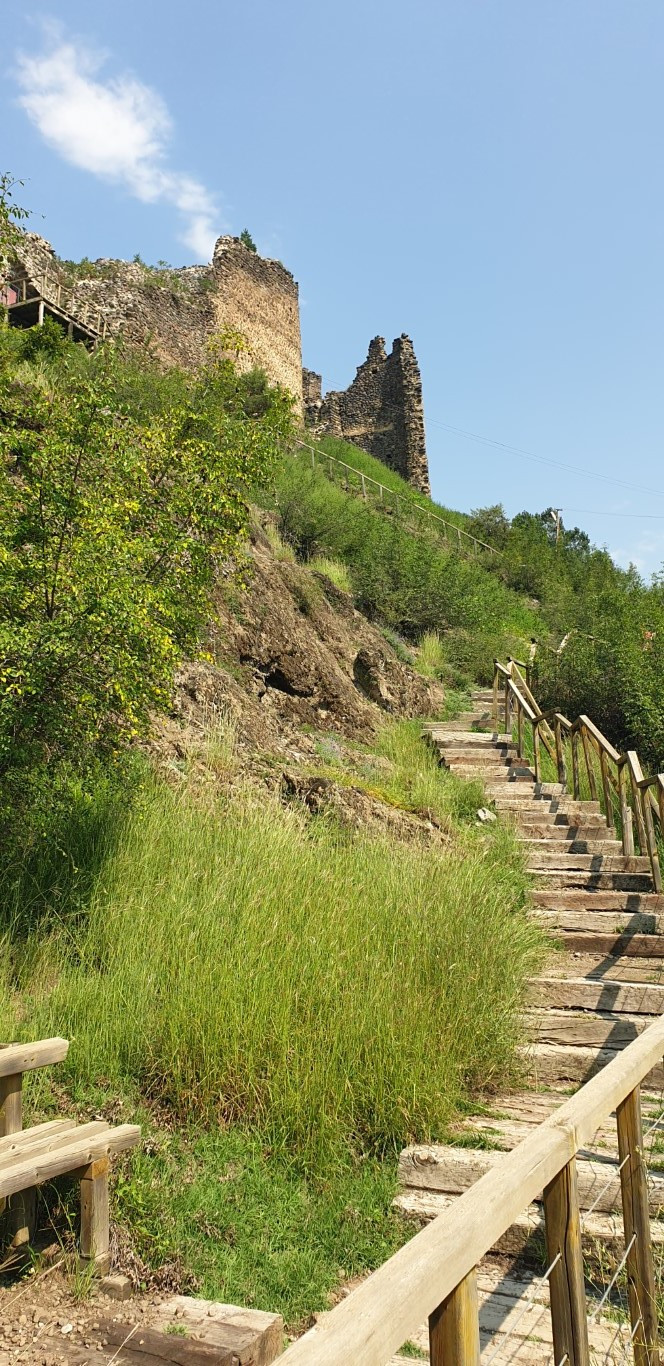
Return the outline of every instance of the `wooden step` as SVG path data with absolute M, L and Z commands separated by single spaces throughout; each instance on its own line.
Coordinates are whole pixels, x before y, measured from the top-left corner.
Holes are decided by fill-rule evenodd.
M 595 840 L 613 842 L 613 836 L 609 835 L 605 821 L 588 822 L 581 824 L 570 821 L 567 817 L 551 816 L 544 819 L 540 816 L 527 811 L 525 819 L 514 813 L 511 818 L 519 839 L 544 840 L 552 843 L 556 847 L 565 843 L 575 843 L 580 841 Z M 620 841 L 615 841 L 620 849 Z
M 441 747 L 454 746 L 473 748 L 480 750 L 489 749 L 496 746 L 517 751 L 509 735 L 493 732 L 474 732 L 470 730 L 456 730 L 444 729 L 439 725 L 433 724 L 425 727 L 423 733 Z
M 496 797 L 500 800 L 495 804 L 502 809 L 509 809 L 513 804 L 520 809 L 525 803 L 526 809 L 530 808 L 531 803 L 541 802 L 543 804 L 536 810 L 547 811 L 551 809 L 568 809 L 563 797 L 563 791 L 561 785 L 545 784 L 536 784 L 531 770 L 527 770 L 530 774 L 528 785 L 523 784 L 512 788 L 501 783 L 495 783 L 495 789 Z M 596 809 L 599 813 L 599 802 Z M 555 791 L 549 790 L 555 787 Z
M 513 755 L 508 751 L 495 748 L 487 750 L 479 750 L 472 747 L 462 748 L 457 746 L 448 748 L 439 747 L 442 764 L 457 771 L 461 769 L 485 769 L 490 773 L 513 765 Z
M 534 1044 L 524 1049 L 524 1060 L 527 1064 L 528 1074 L 536 1084 L 567 1086 L 571 1083 L 582 1085 L 616 1057 L 621 1050 L 607 1047 L 601 1048 L 562 1045 Z M 664 1066 L 659 1064 L 644 1078 L 644 1085 L 661 1089 L 664 1085 Z
M 468 1189 L 487 1172 L 501 1166 L 505 1156 L 505 1151 L 433 1144 L 429 1145 L 411 1145 L 402 1151 L 399 1158 L 398 1177 L 400 1190 L 427 1190 L 449 1195 L 459 1195 Z M 620 1212 L 621 1206 L 620 1180 L 617 1163 L 608 1155 L 592 1153 L 592 1156 L 577 1156 L 577 1170 L 579 1205 L 581 1211 L 587 1211 L 593 1206 L 600 1213 Z M 649 1175 L 649 1201 L 651 1214 L 656 1215 L 664 1205 L 664 1176 L 652 1170 Z M 540 1196 L 535 1203 L 540 1204 Z
M 652 892 L 632 893 L 608 889 L 594 892 L 589 896 L 585 890 L 572 888 L 568 891 L 548 890 L 541 888 L 535 888 L 530 895 L 534 906 L 551 909 L 581 910 L 614 911 L 621 913 L 664 914 L 664 895 Z
M 488 1256 L 482 1260 L 477 1272 L 480 1347 L 482 1359 L 493 1366 L 540 1366 L 554 1359 L 549 1287 L 538 1275 L 536 1267 L 505 1267 L 504 1260 Z M 628 1321 L 623 1325 L 598 1311 L 599 1294 L 589 1286 L 586 1291 L 589 1321 L 589 1346 L 593 1366 L 618 1366 L 626 1360 L 630 1339 Z M 413 1366 L 413 1349 L 421 1363 L 429 1361 L 429 1323 L 423 1323 L 410 1339 L 408 1349 L 390 1359 L 386 1366 Z
M 591 906 L 586 910 L 548 909 L 538 908 L 535 913 L 537 918 L 557 939 L 564 941 L 567 937 L 585 933 L 613 935 L 627 935 L 640 938 L 646 936 L 654 938 L 664 934 L 664 916 L 606 910 L 595 910 L 592 905 L 592 897 L 588 897 Z M 643 947 L 642 952 L 647 958 L 650 949 L 650 945 Z
M 572 953 L 557 952 L 552 955 L 547 967 L 546 975 L 552 977 L 582 976 L 614 983 L 618 981 L 640 983 L 651 983 L 657 985 L 664 982 L 664 965 L 661 959 L 652 957 L 644 958 L 585 953 L 579 952 Z
M 546 818 L 550 815 L 570 816 L 574 815 L 580 823 L 590 817 L 601 816 L 599 802 L 590 802 L 580 803 L 562 795 L 554 796 L 534 789 L 532 792 L 522 791 L 499 791 L 496 803 L 497 809 L 508 811 L 514 809 L 519 813 L 519 819 L 526 818 L 531 811 L 534 820 Z
M 646 892 L 653 886 L 650 873 L 606 872 L 583 870 L 565 870 L 553 868 L 532 868 L 528 870 L 536 874 L 540 888 L 560 889 L 571 888 L 592 890 L 641 891 Z
M 528 850 L 528 865 L 530 870 L 553 869 L 564 871 L 584 871 L 602 873 L 650 873 L 650 860 L 644 857 L 627 857 L 622 854 L 596 855 L 576 852 L 565 849 L 561 852 L 554 850 L 549 853 L 546 847 L 547 842 L 543 842 L 541 846 Z
M 610 1253 L 614 1256 L 622 1256 L 625 1244 L 623 1223 L 619 1215 L 594 1213 L 585 1215 L 582 1228 L 584 1257 L 592 1267 L 601 1269 L 604 1276 L 607 1272 L 603 1254 Z M 513 1256 L 520 1255 L 541 1265 L 544 1252 L 544 1222 L 540 1205 L 532 1204 L 516 1219 L 494 1246 L 493 1252 Z M 410 1189 L 399 1193 L 393 1202 L 394 1207 L 408 1218 L 425 1224 L 446 1211 L 457 1197 L 434 1191 Z M 651 1231 L 653 1246 L 664 1248 L 664 1224 L 657 1220 L 652 1220 Z
M 586 931 L 579 932 L 567 931 L 555 937 L 566 953 L 595 954 L 602 955 L 607 958 L 614 957 L 646 959 L 664 959 L 664 935 L 653 934 L 609 933 Z
M 517 837 L 518 843 L 522 845 L 528 857 L 542 853 L 564 859 L 568 855 L 576 855 L 581 854 L 593 857 L 619 856 L 622 850 L 621 841 L 615 840 L 598 838 L 582 839 L 564 839 L 548 838 L 540 836 L 534 837 L 519 833 Z
M 664 1012 L 664 981 L 660 984 L 596 978 L 577 975 L 568 978 L 543 976 L 532 979 L 527 990 L 530 1005 L 550 1009 L 565 1009 L 622 1013 L 654 1017 Z
M 593 1048 L 611 1048 L 619 1051 L 652 1024 L 651 1016 L 598 1010 L 585 1012 L 552 1009 L 548 1007 L 532 1009 L 524 1014 L 524 1027 L 531 1038 L 538 1043 Z

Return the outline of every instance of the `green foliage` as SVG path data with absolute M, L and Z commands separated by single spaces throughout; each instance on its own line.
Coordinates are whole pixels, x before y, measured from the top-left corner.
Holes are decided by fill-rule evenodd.
M 280 438 L 289 430 L 289 400 L 259 383 L 262 413 L 257 420 L 256 385 L 238 377 L 230 361 L 212 359 L 198 379 L 159 377 L 135 358 L 129 363 L 111 346 L 91 356 L 64 340 L 56 326 L 26 331 L 18 343 L 7 332 L 0 339 L 0 588 L 0 764 L 6 808 L 14 805 L 28 775 L 48 763 L 83 762 L 89 754 L 116 753 L 123 744 L 146 731 L 152 711 L 168 708 L 174 668 L 183 654 L 195 651 L 206 625 L 217 566 L 233 554 L 246 524 L 247 486 L 268 473 Z M 51 386 L 30 381 L 30 365 L 50 363 Z
M 324 556 L 317 556 L 310 561 L 308 567 L 309 569 L 324 575 L 338 588 L 342 591 L 348 593 L 352 593 L 352 583 L 348 567 L 340 561 Z
M 328 1173 L 354 1155 L 395 1151 L 409 1138 L 440 1133 L 469 1086 L 504 1077 L 512 1062 L 524 982 L 538 955 L 539 934 L 522 909 L 524 878 L 520 856 L 508 831 L 488 840 L 472 832 L 441 852 L 376 840 L 350 840 L 327 821 L 310 824 L 268 800 L 212 806 L 155 785 L 127 815 L 116 845 L 98 869 L 84 919 L 70 917 L 61 904 L 58 929 L 33 941 L 27 964 L 8 942 L 1 957 L 22 988 L 22 1034 L 61 1032 L 77 1039 L 66 1068 L 73 1081 L 103 1075 L 114 1085 L 136 1085 L 184 1119 L 249 1126 L 301 1168 Z M 410 800 L 432 805 L 433 774 L 425 787 L 415 778 Z M 8 1027 L 16 1021 L 11 990 L 0 1003 Z M 406 743 L 422 747 L 414 730 Z
M 23 187 L 24 182 L 14 178 L 8 172 L 0 174 L 0 266 L 12 257 L 20 239 L 20 226 L 29 216 L 29 211 L 17 204 L 15 198 L 16 187 Z
M 241 233 L 239 239 L 246 248 L 253 253 L 257 253 L 257 247 L 251 234 L 248 229 L 245 228 Z
M 493 656 L 519 651 L 538 624 L 536 615 L 524 605 L 523 600 L 482 565 L 462 557 L 436 540 L 414 536 L 392 517 L 330 482 L 321 470 L 287 454 L 278 467 L 275 490 L 258 490 L 257 498 L 278 512 L 283 535 L 306 561 L 320 554 L 340 560 L 350 568 L 356 604 L 367 614 L 414 641 L 430 630 L 444 635 L 446 657 L 450 666 L 479 676 L 491 674 Z M 459 651 L 451 628 L 463 629 L 475 644 L 475 656 L 469 660 L 469 650 Z
M 198 1293 L 209 1298 L 281 1313 L 290 1331 L 304 1328 L 312 1313 L 326 1308 L 339 1283 L 380 1266 L 413 1232 L 390 1208 L 396 1185 L 396 1162 L 367 1159 L 321 1177 L 301 1173 L 262 1143 L 260 1137 L 237 1128 L 203 1131 L 194 1123 L 179 1133 L 155 1131 L 148 1134 L 152 1156 L 138 1149 L 117 1190 L 118 1217 L 131 1228 L 134 1241 L 148 1263 L 179 1262 L 198 1280 Z
M 424 676 L 435 679 L 442 679 L 445 675 L 447 662 L 443 642 L 437 631 L 428 631 L 420 639 L 415 665 L 416 670 Z

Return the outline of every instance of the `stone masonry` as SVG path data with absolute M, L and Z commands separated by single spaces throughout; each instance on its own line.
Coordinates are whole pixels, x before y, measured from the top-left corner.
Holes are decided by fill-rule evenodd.
M 323 398 L 321 377 L 308 369 L 303 372 L 303 386 L 305 421 L 314 430 L 343 438 L 359 446 L 400 474 L 419 491 L 428 495 L 430 490 L 425 438 L 421 380 L 412 340 L 403 334 L 393 342 L 392 352 L 386 354 L 384 338 L 376 337 L 370 343 L 366 361 L 358 367 L 355 379 L 345 391 L 332 391 Z
M 194 369 L 204 361 L 209 338 L 220 331 L 236 331 L 245 338 L 248 349 L 238 357 L 240 368 L 262 367 L 272 382 L 280 383 L 295 396 L 297 412 L 302 412 L 302 376 L 298 286 L 290 272 L 280 262 L 262 258 L 231 236 L 218 238 L 211 265 L 159 270 L 138 263 L 103 259 L 90 264 L 89 274 L 71 273 L 46 240 L 33 233 L 25 233 L 18 254 L 19 267 L 35 282 L 46 273 L 51 291 L 59 282 L 66 293 L 71 313 L 81 312 L 87 303 L 104 311 L 110 336 L 122 334 L 131 342 L 147 348 L 161 361 Z

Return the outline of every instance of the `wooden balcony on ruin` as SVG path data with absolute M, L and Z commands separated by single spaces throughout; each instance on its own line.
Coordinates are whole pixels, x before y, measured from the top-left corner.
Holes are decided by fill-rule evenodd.
M 96 346 L 106 335 L 106 318 L 102 310 L 88 303 L 75 300 L 73 290 L 67 288 L 54 276 L 47 274 L 35 280 L 24 273 L 20 277 L 8 280 L 0 286 L 0 305 L 6 308 L 10 326 L 24 328 L 43 325 L 44 319 L 49 316 L 58 324 L 70 339 L 90 347 Z

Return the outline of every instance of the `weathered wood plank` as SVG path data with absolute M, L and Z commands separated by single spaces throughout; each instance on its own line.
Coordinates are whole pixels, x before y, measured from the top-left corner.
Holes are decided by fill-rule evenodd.
M 55 1037 L 50 1039 L 27 1044 L 16 1044 L 0 1045 L 0 1077 L 4 1077 L 60 1062 L 67 1056 L 69 1045 L 67 1040 Z
M 63 1174 L 75 1171 L 110 1153 L 117 1153 L 133 1146 L 140 1140 L 140 1127 L 131 1125 L 123 1125 L 113 1129 L 105 1126 L 104 1131 L 83 1140 L 72 1139 L 60 1148 L 39 1158 L 29 1156 L 23 1161 L 0 1164 L 0 1197 L 10 1195 Z

